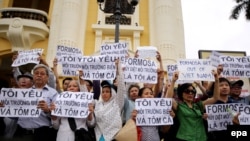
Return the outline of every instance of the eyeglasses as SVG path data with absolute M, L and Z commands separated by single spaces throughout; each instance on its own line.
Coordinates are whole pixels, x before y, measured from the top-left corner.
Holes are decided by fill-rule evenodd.
M 192 90 L 187 89 L 183 91 L 184 93 L 189 94 L 196 94 L 196 90 L 192 89 Z

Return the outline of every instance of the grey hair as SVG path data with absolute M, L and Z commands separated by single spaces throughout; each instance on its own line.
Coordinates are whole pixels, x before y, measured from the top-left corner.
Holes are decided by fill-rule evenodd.
M 39 68 L 44 68 L 46 72 L 46 73 L 49 77 L 49 69 L 46 65 L 42 64 L 38 64 L 35 66 L 34 67 L 32 71 L 34 74 L 34 71 L 38 69 Z

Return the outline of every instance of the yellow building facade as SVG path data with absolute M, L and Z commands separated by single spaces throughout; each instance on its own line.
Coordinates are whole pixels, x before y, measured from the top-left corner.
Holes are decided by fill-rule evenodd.
M 108 43 L 113 43 L 115 38 L 115 23 L 112 17 L 113 13 L 105 13 L 101 10 L 96 0 L 0 0 L 0 10 L 1 14 L 0 23 L 0 80 L 10 86 L 11 67 L 13 51 L 23 50 L 27 50 L 35 48 L 44 48 L 43 56 L 51 67 L 56 53 L 56 46 L 60 45 L 79 48 L 83 51 L 83 55 L 98 55 L 101 44 Z M 164 66 L 175 63 L 178 58 L 185 58 L 185 50 L 183 22 L 181 6 L 181 0 L 140 0 L 139 4 L 136 6 L 133 14 L 123 14 L 126 18 L 121 20 L 119 34 L 120 32 L 119 41 L 126 41 L 129 45 L 129 53 L 133 54 L 138 46 L 155 46 L 161 54 L 163 60 Z M 102 8 L 113 8 L 117 0 L 105 0 L 105 3 L 100 4 Z M 121 8 L 128 6 L 127 0 L 121 0 Z

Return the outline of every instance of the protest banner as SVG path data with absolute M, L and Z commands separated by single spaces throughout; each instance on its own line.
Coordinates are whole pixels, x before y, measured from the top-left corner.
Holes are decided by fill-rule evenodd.
M 83 63 L 81 61 L 83 57 L 84 56 L 79 56 L 75 55 L 77 56 L 69 55 L 63 55 L 65 56 L 61 56 L 62 70 L 62 74 L 65 76 L 75 76 L 79 75 L 77 73 L 80 69 L 81 71 L 83 67 Z
M 219 52 L 213 51 L 212 52 L 209 58 L 210 62 L 211 60 L 211 65 L 215 67 L 217 67 L 220 63 L 220 56 L 221 56 Z
M 13 62 L 11 66 L 14 67 L 16 67 L 30 63 L 39 64 L 40 60 L 39 59 L 40 55 L 38 54 L 42 54 L 43 50 L 44 49 L 34 49 L 30 50 L 18 51 L 18 55 L 16 59 Z
M 97 80 L 114 80 L 116 76 L 116 66 L 114 61 L 113 61 L 109 59 L 112 59 L 107 56 L 98 56 L 86 57 L 87 56 L 83 57 L 84 64 L 82 68 L 83 72 L 83 76 L 82 79 Z
M 223 74 L 220 75 L 224 77 L 225 77 L 230 81 L 236 81 L 240 79 L 243 80 L 244 84 L 241 91 L 241 95 L 239 96 L 244 97 L 245 97 L 249 95 L 250 95 L 249 90 L 250 92 L 250 86 L 249 88 L 250 83 L 249 82 L 249 78 L 245 77 L 230 77 L 226 76 Z M 246 56 L 246 52 L 244 51 L 215 51 L 221 54 L 219 55 L 222 56 L 230 56 L 241 57 Z M 209 58 L 210 54 L 211 56 L 212 51 L 210 50 L 199 50 L 199 58 L 203 58 L 204 59 Z M 227 72 L 225 68 L 223 66 L 224 71 Z M 222 62 L 221 64 L 223 64 Z
M 63 92 L 57 95 L 55 103 L 55 109 L 54 111 L 53 109 L 51 114 L 56 116 L 63 117 L 83 118 L 85 118 L 88 116 L 89 112 L 88 104 L 92 102 L 93 100 L 93 93 L 85 92 L 73 92 L 65 91 L 67 92 Z
M 237 112 L 239 106 L 240 107 L 244 104 L 238 103 L 231 103 L 229 104 L 219 104 L 207 105 L 205 106 L 206 110 L 206 112 L 208 115 L 207 119 L 208 125 L 208 131 L 214 131 L 225 130 L 227 129 L 227 125 L 232 125 L 233 114 L 231 113 Z
M 44 99 L 43 98 L 43 96 L 42 91 L 41 91 L 34 89 L 23 89 L 7 88 L 3 88 L 1 89 L 0 98 L 0 102 L 4 104 L 5 106 L 2 108 L 0 108 L 0 116 L 5 117 L 39 117 L 41 110 L 39 109 L 37 109 L 38 100 Z
M 166 71 L 167 69 L 167 74 L 168 78 L 167 76 L 168 83 L 171 83 L 174 72 L 178 71 L 178 67 L 177 64 L 172 64 L 174 65 L 167 65 Z M 179 80 L 179 78 L 176 82 L 176 84 L 191 83 L 193 83 L 193 80 Z
M 124 81 L 127 82 L 132 82 L 137 83 L 135 82 L 149 83 L 153 83 L 153 84 L 157 83 L 157 66 L 155 62 L 151 60 L 149 60 L 138 58 L 126 58 L 124 63 L 126 67 L 125 66 L 124 73 Z
M 223 66 L 223 76 L 228 77 L 245 77 L 250 78 L 250 56 L 220 56 L 220 61 Z
M 242 105 L 244 106 L 239 106 L 238 109 L 238 111 L 240 114 L 238 118 L 240 123 L 240 125 L 250 125 L 250 105 Z
M 137 51 L 139 51 L 137 53 L 139 58 L 145 58 L 143 59 L 150 58 L 155 58 L 157 54 L 157 48 L 153 46 L 144 46 L 142 47 L 137 47 Z
M 62 57 L 65 56 L 71 56 L 69 55 L 76 56 L 82 56 L 82 52 L 81 50 L 77 48 L 64 46 L 62 45 L 58 45 L 57 48 L 56 57 L 58 61 L 58 63 L 62 63 L 62 62 L 67 60 L 62 60 Z
M 177 61 L 177 65 L 179 72 L 179 80 L 188 80 L 188 81 L 192 80 L 192 81 L 196 80 L 201 81 L 214 81 L 214 77 L 212 73 L 213 68 L 214 69 L 216 70 L 217 69 L 211 66 L 211 61 L 208 59 L 181 59 Z
M 67 61 L 67 63 L 62 63 L 62 69 L 63 75 L 68 76 L 76 76 L 77 74 L 76 72 L 80 70 L 83 70 L 83 75 L 82 79 L 97 80 L 111 80 L 115 79 L 116 75 L 116 69 L 115 62 L 111 61 L 109 57 L 107 56 L 63 56 L 62 60 Z
M 121 43 L 117 43 L 105 44 L 101 45 L 100 50 L 100 55 L 102 55 L 107 56 L 111 58 L 110 60 L 114 60 L 119 59 L 122 61 L 124 61 L 126 56 L 128 56 L 128 43 L 124 42 L 119 42 Z
M 173 123 L 173 119 L 170 115 L 170 111 L 172 110 L 172 99 L 170 98 L 140 98 L 135 100 L 135 109 L 137 110 L 136 123 L 137 126 L 149 126 L 168 125 L 172 125 Z

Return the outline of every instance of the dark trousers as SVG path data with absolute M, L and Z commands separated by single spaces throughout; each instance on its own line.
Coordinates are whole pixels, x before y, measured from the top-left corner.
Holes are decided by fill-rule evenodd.
M 56 131 L 53 129 L 47 126 L 42 126 L 44 127 L 37 128 L 33 130 L 28 130 L 23 128 L 19 126 L 18 126 L 15 135 L 14 133 L 14 137 L 13 139 L 20 141 L 55 141 L 56 139 Z

